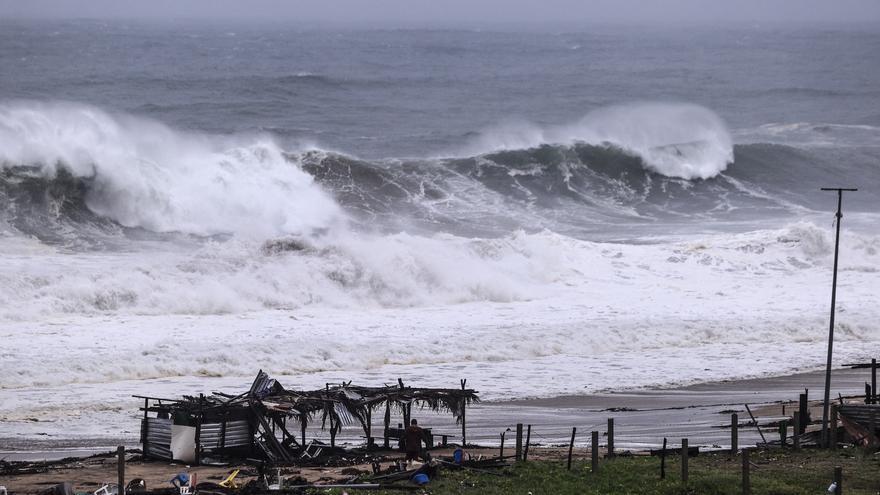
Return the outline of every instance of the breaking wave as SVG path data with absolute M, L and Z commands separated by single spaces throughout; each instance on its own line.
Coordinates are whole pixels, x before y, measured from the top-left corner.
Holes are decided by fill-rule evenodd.
M 807 211 L 817 205 L 813 187 L 859 175 L 857 163 L 876 161 L 877 148 L 799 148 L 783 144 L 732 144 L 723 123 L 710 111 L 694 105 L 646 104 L 613 107 L 590 113 L 579 124 L 552 129 L 522 128 L 516 132 L 488 131 L 471 138 L 470 151 L 459 156 L 365 160 L 341 153 L 299 146 L 285 149 L 267 135 L 212 136 L 175 130 L 154 121 L 71 103 L 12 102 L 0 105 L 0 228 L 69 247 L 109 246 L 136 240 L 189 236 L 262 240 L 291 236 L 302 239 L 341 238 L 352 230 L 427 235 L 442 233 L 470 237 L 502 237 L 519 230 L 531 233 L 547 230 L 584 239 L 612 239 L 629 225 L 652 226 L 662 233 L 668 223 L 699 225 L 704 222 L 741 222 Z M 857 178 L 861 185 L 876 179 L 876 173 Z
M 3 166 L 2 195 L 12 216 L 7 222 L 34 228 L 35 216 L 49 223 L 79 218 L 96 224 L 107 218 L 122 227 L 143 229 L 155 232 L 185 232 L 199 235 L 236 234 L 261 237 L 326 229 L 345 220 L 343 214 L 330 195 L 314 184 L 313 178 L 285 159 L 280 148 L 269 139 L 258 137 L 221 138 L 176 131 L 156 122 L 125 115 L 113 115 L 89 106 L 64 103 L 14 103 L 0 106 L 0 162 Z
M 576 143 L 613 146 L 640 158 L 647 168 L 661 175 L 686 179 L 709 179 L 724 171 L 733 161 L 733 144 L 730 134 L 721 118 L 706 108 L 691 104 L 671 103 L 641 103 L 614 106 L 592 111 L 576 124 L 554 127 L 541 127 L 526 123 L 512 123 L 484 131 L 465 147 L 465 154 L 471 155 L 504 150 L 533 148 L 548 144 L 570 145 Z

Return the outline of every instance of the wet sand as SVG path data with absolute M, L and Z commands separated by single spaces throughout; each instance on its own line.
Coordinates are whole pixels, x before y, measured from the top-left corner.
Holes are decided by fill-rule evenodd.
M 641 451 L 661 445 L 664 437 L 668 438 L 670 447 L 679 446 L 681 438 L 688 438 L 691 445 L 711 449 L 728 448 L 730 444 L 730 414 L 736 411 L 742 424 L 749 420 L 744 404 L 749 404 L 760 425 L 782 419 L 782 406 L 786 406 L 789 416 L 797 403 L 798 395 L 808 388 L 814 421 L 820 419 L 824 379 L 824 372 L 810 372 L 785 376 L 702 384 L 678 388 L 485 403 L 469 407 L 467 414 L 468 443 L 487 446 L 480 450 L 469 449 L 477 455 L 497 455 L 502 431 L 506 437 L 506 454 L 512 454 L 514 441 L 515 423 L 532 424 L 531 444 L 537 457 L 558 457 L 570 440 L 572 426 L 577 428 L 575 456 L 583 456 L 592 430 L 600 431 L 602 448 L 606 445 L 607 418 L 613 417 L 615 422 L 615 445 L 617 450 Z M 116 443 L 138 448 L 137 439 L 122 438 L 118 439 L 84 439 L 17 441 L 14 445 L 0 440 L 0 457 L 9 460 L 57 459 L 106 452 Z M 0 485 L 16 488 L 18 492 L 34 491 L 60 481 L 74 480 L 78 486 L 93 489 L 115 477 L 115 458 L 99 458 L 71 464 L 41 474 L 18 476 L 0 476 Z M 870 370 L 834 370 L 831 397 L 863 394 L 865 381 L 870 380 Z M 163 462 L 135 462 L 128 468 L 129 478 L 135 476 L 163 482 L 187 467 Z M 450 442 L 460 442 L 460 428 L 449 417 L 414 410 L 414 416 L 433 429 L 437 442 L 440 434 L 451 434 Z M 348 468 L 308 468 L 294 470 L 311 481 L 339 480 L 370 467 L 358 465 Z M 761 440 L 755 427 L 741 426 L 739 432 L 740 447 L 754 445 Z M 188 470 L 199 472 L 202 480 L 219 481 L 230 468 L 200 467 Z M 363 443 L 355 427 L 349 427 L 339 438 L 340 443 Z M 777 439 L 768 428 L 764 433 L 768 440 Z M 322 432 L 310 429 L 310 434 L 322 438 Z M 443 449 L 436 454 L 449 454 L 450 449 Z M 374 425 L 374 431 L 381 431 L 381 425 Z
M 577 427 L 576 445 L 583 446 L 588 443 L 590 430 L 605 432 L 608 417 L 615 419 L 615 446 L 622 449 L 642 449 L 661 445 L 665 436 L 674 445 L 687 436 L 691 444 L 717 448 L 729 446 L 730 413 L 737 412 L 741 423 L 750 420 L 744 404 L 749 404 L 761 423 L 780 419 L 782 403 L 794 404 L 804 389 L 809 389 L 810 401 L 822 400 L 825 372 L 816 371 L 784 376 L 700 384 L 677 388 L 483 403 L 470 407 L 467 412 L 467 443 L 491 446 L 500 445 L 501 433 L 519 423 L 532 425 L 532 444 L 547 446 L 568 444 L 572 427 Z M 0 439 L 0 456 L 12 460 L 54 459 L 105 452 L 120 444 L 133 448 L 138 448 L 138 437 L 122 437 L 115 438 L 27 439 Z M 865 369 L 834 369 L 832 381 L 832 397 L 863 394 L 865 380 L 870 381 L 870 371 Z M 432 428 L 438 443 L 442 434 L 448 434 L 450 442 L 461 443 L 461 428 L 449 417 L 415 409 L 414 414 L 422 424 Z M 358 427 L 350 426 L 338 438 L 340 443 L 361 444 L 364 440 Z M 761 440 L 756 428 L 742 426 L 739 433 L 740 445 L 749 445 Z M 309 436 L 324 438 L 324 432 L 309 429 Z M 132 422 L 137 426 L 139 419 L 133 409 Z M 376 422 L 372 431 L 381 432 L 382 426 Z M 513 431 L 505 433 L 510 446 Z

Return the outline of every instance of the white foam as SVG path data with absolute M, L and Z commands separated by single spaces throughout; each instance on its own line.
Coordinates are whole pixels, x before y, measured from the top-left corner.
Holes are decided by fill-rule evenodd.
M 868 125 L 819 122 L 793 122 L 783 123 L 776 122 L 764 124 L 753 128 L 738 129 L 734 133 L 738 142 L 766 142 L 803 147 L 849 147 L 880 146 L 880 127 Z
M 311 176 L 286 160 L 277 145 L 265 136 L 223 138 L 173 130 L 157 122 L 125 115 L 114 115 L 87 105 L 68 103 L 0 102 L 0 166 L 35 166 L 47 177 L 53 177 L 62 166 L 74 175 L 92 181 L 85 201 L 91 210 L 129 227 L 139 227 L 158 232 L 176 231 L 204 235 L 224 233 L 261 237 L 325 229 L 344 222 L 344 216 L 331 197 L 314 184 Z
M 197 253 L 171 252 L 61 255 L 41 245 L 18 242 L 0 261 L 1 308 L 0 437 L 49 431 L 113 434 L 112 428 L 133 427 L 131 394 L 241 389 L 259 368 L 290 377 L 284 383 L 306 387 L 343 379 L 375 385 L 399 377 L 422 384 L 448 386 L 464 376 L 489 398 L 544 396 L 749 377 L 819 367 L 824 357 L 832 251 L 831 230 L 802 222 L 782 229 L 731 235 L 711 235 L 637 245 L 593 243 L 551 233 L 517 234 L 497 240 L 407 236 L 351 236 L 303 251 L 263 255 L 259 244 L 236 242 L 209 244 Z M 880 341 L 875 294 L 879 238 L 845 231 L 841 258 L 836 355 L 841 360 L 861 358 Z M 111 406 L 98 413 L 89 405 L 99 391 Z
M 568 125 L 543 127 L 524 121 L 510 121 L 486 130 L 455 154 L 468 155 L 504 150 L 532 148 L 544 144 L 571 144 L 577 142 L 596 144 L 609 143 L 640 156 L 651 170 L 666 176 L 688 179 L 705 179 L 713 177 L 724 171 L 733 161 L 733 143 L 726 126 L 722 119 L 710 110 L 697 105 L 681 103 L 633 103 L 602 108 L 591 112 L 578 122 Z

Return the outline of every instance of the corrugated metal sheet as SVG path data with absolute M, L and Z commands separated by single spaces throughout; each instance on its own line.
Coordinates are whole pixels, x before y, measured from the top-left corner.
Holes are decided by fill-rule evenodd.
M 210 423 L 202 424 L 199 440 L 200 446 L 206 451 L 217 449 L 223 447 L 228 448 L 249 446 L 252 442 L 251 432 L 247 420 L 238 420 L 226 422 L 225 442 L 221 443 L 223 428 L 223 423 Z
M 880 405 L 842 405 L 838 407 L 839 414 L 868 428 L 875 429 L 880 426 Z
M 164 459 L 170 460 L 172 456 L 170 448 L 171 440 L 171 433 L 172 419 L 147 418 L 142 421 L 142 428 L 147 427 L 146 443 L 144 446 L 144 450 L 149 456 Z

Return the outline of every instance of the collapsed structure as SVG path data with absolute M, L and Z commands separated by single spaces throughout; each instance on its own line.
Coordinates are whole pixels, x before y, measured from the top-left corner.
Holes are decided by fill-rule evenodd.
M 396 386 L 369 387 L 355 386 L 349 382 L 312 391 L 288 390 L 261 370 L 248 391 L 235 396 L 217 392 L 210 395 L 184 396 L 180 399 L 164 399 L 155 397 L 135 396 L 144 400 L 141 439 L 144 456 L 199 464 L 211 459 L 257 458 L 275 463 L 286 463 L 314 454 L 306 440 L 306 427 L 320 419 L 322 429 L 329 429 L 331 448 L 335 447 L 336 436 L 342 428 L 356 423 L 360 425 L 369 446 L 375 445 L 372 430 L 373 411 L 384 409 L 384 446 L 389 447 L 389 438 L 398 438 L 401 434 L 390 425 L 392 412 L 402 415 L 404 424 L 408 424 L 413 406 L 451 414 L 461 426 L 464 440 L 466 407 L 479 401 L 478 392 L 466 388 L 464 379 L 460 389 L 406 387 L 399 378 Z M 299 437 L 290 431 L 294 423 L 298 423 Z
M 874 449 L 880 447 L 880 405 L 874 404 L 849 404 L 837 406 L 837 410 L 844 430 L 854 444 L 862 447 Z

